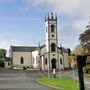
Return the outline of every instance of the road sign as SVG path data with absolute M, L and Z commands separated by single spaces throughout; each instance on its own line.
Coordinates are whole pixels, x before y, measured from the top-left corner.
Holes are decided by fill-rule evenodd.
M 83 55 L 78 55 L 77 58 L 78 70 L 79 82 L 79 84 L 80 90 L 85 90 L 84 82 L 83 73 L 83 68 L 86 64 L 86 60 L 87 56 L 90 56 L 90 55 L 85 55 L 81 56 Z

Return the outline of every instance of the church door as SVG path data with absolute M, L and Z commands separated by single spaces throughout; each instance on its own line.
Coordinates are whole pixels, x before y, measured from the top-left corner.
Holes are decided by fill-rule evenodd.
M 51 64 L 52 62 L 52 69 L 56 69 L 56 59 L 52 59 Z

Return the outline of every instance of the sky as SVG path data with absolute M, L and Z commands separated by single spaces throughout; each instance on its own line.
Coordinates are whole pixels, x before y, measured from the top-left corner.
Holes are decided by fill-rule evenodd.
M 10 45 L 31 46 L 38 46 L 39 42 L 40 42 L 41 46 L 43 44 L 45 44 L 45 32 L 44 27 L 45 21 L 44 23 L 45 17 L 46 15 L 47 17 L 48 12 L 50 13 L 52 12 L 56 14 L 57 12 L 58 24 L 57 22 L 58 34 L 58 44 L 63 46 L 66 48 L 71 48 L 72 51 L 75 47 L 77 45 L 80 43 L 79 40 L 79 35 L 87 28 L 85 28 L 87 24 L 88 26 L 89 21 L 90 11 L 90 0 L 0 0 L 0 48 L 3 48 L 7 50 L 8 51 L 10 47 Z

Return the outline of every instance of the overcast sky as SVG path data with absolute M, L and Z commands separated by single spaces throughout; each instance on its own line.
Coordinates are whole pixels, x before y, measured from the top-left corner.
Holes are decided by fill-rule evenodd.
M 46 16 L 48 12 L 52 12 L 57 13 L 58 21 L 58 40 L 59 46 L 61 43 L 63 47 L 74 49 L 74 48 L 78 43 L 79 45 L 79 34 L 83 32 L 85 30 L 85 26 L 87 25 L 89 21 L 90 11 L 90 0 L 0 0 L 0 48 L 4 48 L 8 50 L 11 44 L 12 45 L 17 45 L 34 46 L 32 45 L 37 46 L 39 42 L 42 44 L 46 43 L 45 42 L 45 35 L 44 24 L 45 14 Z

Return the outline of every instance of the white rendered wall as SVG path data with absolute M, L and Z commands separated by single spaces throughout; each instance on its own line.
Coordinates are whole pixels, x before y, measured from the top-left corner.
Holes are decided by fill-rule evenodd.
M 33 65 L 34 68 L 38 68 L 38 51 L 33 51 L 32 54 L 32 60 L 35 60 L 31 62 L 34 62 Z
M 31 67 L 32 63 L 32 57 L 31 52 L 13 52 L 13 66 L 18 67 L 23 67 L 24 66 Z M 20 62 L 20 58 L 23 57 L 24 59 L 24 63 L 22 65 Z

